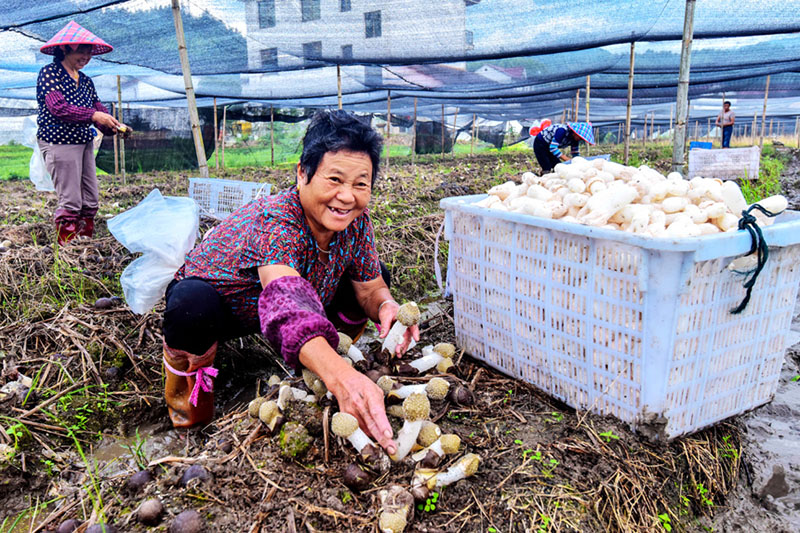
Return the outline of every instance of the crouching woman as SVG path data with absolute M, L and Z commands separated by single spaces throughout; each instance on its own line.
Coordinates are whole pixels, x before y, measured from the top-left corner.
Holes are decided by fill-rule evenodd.
M 258 199 L 235 211 L 187 255 L 186 261 L 167 290 L 163 325 L 166 378 L 165 394 L 173 424 L 179 428 L 207 422 L 213 418 L 212 367 L 219 342 L 260 331 L 295 371 L 305 367 L 317 374 L 337 399 L 340 409 L 355 416 L 363 429 L 371 434 L 389 453 L 393 453 L 392 432 L 384 410 L 383 391 L 336 353 L 339 329 L 356 339 L 370 319 L 380 324 L 383 337 L 389 330 L 399 308 L 388 289 L 388 275 L 378 260 L 371 223 L 367 208 L 378 169 L 382 140 L 377 132 L 349 112 L 320 112 L 313 117 L 303 140 L 303 150 L 297 169 L 296 185 L 275 195 Z M 409 329 L 397 352 L 404 351 L 412 337 L 418 340 L 418 328 Z

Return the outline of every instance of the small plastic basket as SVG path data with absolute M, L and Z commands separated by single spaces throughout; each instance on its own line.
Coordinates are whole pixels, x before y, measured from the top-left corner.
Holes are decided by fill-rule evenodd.
M 447 285 L 453 296 L 457 343 L 473 356 L 512 376 L 527 381 L 576 408 L 615 416 L 650 438 L 662 440 L 689 433 L 770 401 L 776 390 L 800 279 L 800 212 L 786 212 L 762 232 L 770 248 L 769 260 L 758 278 L 747 308 L 737 316 L 729 313 L 745 296 L 741 277 L 726 268 L 732 259 L 750 250 L 750 235 L 743 231 L 686 239 L 654 239 L 623 232 L 471 206 L 486 195 L 445 198 L 440 205 L 445 211 L 445 236 L 449 241 Z
M 270 193 L 271 187 L 269 183 L 250 182 L 213 178 L 189 178 L 189 188 L 188 195 L 197 202 L 200 207 L 201 215 L 220 220 L 227 218 L 233 211 L 259 197 Z

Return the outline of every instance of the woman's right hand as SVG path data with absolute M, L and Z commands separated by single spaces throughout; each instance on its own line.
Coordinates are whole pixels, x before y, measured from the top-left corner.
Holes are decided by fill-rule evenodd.
M 338 402 L 340 411 L 351 414 L 358 420 L 360 428 L 375 439 L 381 447 L 391 455 L 396 452 L 396 445 L 392 439 L 393 433 L 384 408 L 384 393 L 378 386 L 367 377 L 349 366 L 349 370 L 342 371 L 336 378 L 336 383 L 331 390 Z
M 115 130 L 121 123 L 117 120 L 111 115 L 107 113 L 100 111 L 95 111 L 92 116 L 92 121 L 97 124 Z

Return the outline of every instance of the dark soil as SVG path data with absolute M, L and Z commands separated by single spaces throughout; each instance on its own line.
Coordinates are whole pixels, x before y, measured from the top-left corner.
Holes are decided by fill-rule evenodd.
M 206 429 L 172 431 L 161 395 L 160 306 L 147 315 L 133 315 L 123 302 L 104 309 L 94 308 L 97 298 L 122 296 L 118 275 L 133 258 L 99 222 L 96 239 L 57 247 L 49 218 L 56 204 L 53 196 L 36 193 L 28 181 L 2 183 L 0 241 L 11 240 L 11 248 L 0 255 L 0 386 L 25 376 L 35 381 L 28 397 L 0 401 L 0 442 L 17 449 L 10 460 L 0 462 L 0 531 L 54 531 L 67 519 L 97 522 L 101 514 L 121 531 L 149 531 L 137 518 L 137 509 L 147 499 L 158 498 L 165 508 L 158 531 L 165 531 L 183 511 L 196 510 L 207 531 L 232 532 L 285 531 L 376 531 L 377 491 L 393 482 L 408 486 L 414 468 L 400 463 L 361 494 L 344 486 L 340 475 L 355 458 L 352 448 L 332 436 L 328 444 L 318 436 L 303 459 L 287 459 L 280 455 L 277 436 L 268 437 L 260 423 L 247 415 L 247 405 L 271 374 L 286 375 L 263 340 L 255 336 L 224 344 L 217 359 L 221 373 L 216 386 L 217 419 Z M 482 462 L 476 475 L 442 490 L 434 510 L 418 511 L 406 531 L 663 531 L 667 521 L 674 531 L 700 531 L 726 508 L 726 498 L 742 485 L 740 427 L 734 420 L 666 444 L 649 443 L 616 421 L 573 410 L 528 385 L 495 372 L 467 354 L 458 353 L 455 380 L 475 390 L 476 403 L 469 407 L 434 401 L 432 415 L 444 431 L 460 435 L 462 452 L 479 454 Z M 529 152 L 417 162 L 392 161 L 388 174 L 378 182 L 371 206 L 381 258 L 392 267 L 393 292 L 399 300 L 417 300 L 426 311 L 420 345 L 454 340 L 451 303 L 438 297 L 433 273 L 434 239 L 444 218 L 437 204 L 442 197 L 478 193 L 533 168 Z M 186 195 L 188 174 L 158 172 L 131 176 L 125 186 L 102 178 L 101 218 L 136 204 L 156 186 L 166 195 Z M 247 169 L 228 172 L 223 176 L 270 182 L 280 190 L 292 183 L 292 170 Z M 126 486 L 126 480 L 144 467 L 154 478 L 135 491 Z M 192 465 L 201 466 L 209 476 L 182 483 L 184 472 Z M 786 183 L 797 191 L 798 159 L 795 153 Z M 370 334 L 359 343 L 365 351 L 378 351 L 379 345 Z M 438 258 L 446 266 L 445 242 Z

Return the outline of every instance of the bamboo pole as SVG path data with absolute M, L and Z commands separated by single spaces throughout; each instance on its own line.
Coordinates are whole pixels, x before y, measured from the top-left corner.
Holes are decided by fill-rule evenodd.
M 772 138 L 773 136 L 773 123 L 774 119 L 772 117 L 769 122 L 769 124 L 768 137 Z
M 796 117 L 795 128 L 795 135 L 797 138 L 797 147 L 800 148 L 800 117 Z
M 441 157 L 444 158 L 445 146 L 444 142 L 445 136 L 445 120 L 444 103 L 441 106 Z
M 452 155 L 455 156 L 455 146 L 458 134 L 457 126 L 458 108 L 457 106 L 455 111 L 454 118 L 454 135 L 452 149 Z
M 751 128 L 752 139 L 752 143 L 755 147 L 756 142 L 757 128 L 758 126 L 757 111 L 754 111 L 754 115 L 753 122 Z
M 707 120 L 707 127 L 706 138 L 709 140 L 711 140 L 711 120 L 709 117 Z
M 654 122 L 655 118 L 655 112 L 654 112 L 652 113 L 651 114 L 651 121 L 650 134 L 652 138 L 655 130 Z
M 683 168 L 685 157 L 687 126 L 689 111 L 688 91 L 689 87 L 691 46 L 693 37 L 693 22 L 696 0 L 686 0 L 679 75 L 676 103 L 676 127 L 673 138 L 673 148 L 672 171 L 678 171 Z
M 180 10 L 180 0 L 172 0 L 172 9 L 178 45 L 179 56 L 184 79 L 187 100 L 192 131 L 196 152 L 199 172 L 202 177 L 208 177 L 208 167 L 200 127 L 194 90 L 192 81 L 187 49 Z
M 620 143 L 622 135 L 622 124 L 621 121 L 618 125 L 618 132 L 616 138 L 616 142 L 617 144 Z
M 635 42 L 631 42 L 630 60 L 627 99 L 625 136 L 624 155 L 624 164 L 627 165 L 629 160 L 631 127 L 631 113 L 634 73 Z
M 413 133 L 411 150 L 412 166 L 415 162 L 415 157 L 417 134 L 417 96 L 414 99 L 414 105 L 413 128 Z
M 391 114 L 391 93 L 390 89 L 387 93 L 387 109 L 385 143 L 386 155 L 385 172 L 388 172 L 389 168 L 389 153 L 390 149 L 389 142 L 390 136 Z
M 115 180 L 117 175 L 119 174 L 119 148 L 118 141 L 119 143 L 118 135 L 114 135 L 112 138 L 113 143 L 114 157 L 114 178 L 111 180 Z M 111 102 L 111 116 L 117 117 L 115 109 L 116 109 L 115 103 Z
M 699 139 L 699 121 L 697 120 L 696 119 L 695 124 L 694 137 L 695 141 L 698 141 Z
M 476 114 L 473 114 L 473 118 L 471 130 L 471 139 L 470 156 L 474 156 L 474 148 L 475 134 Z
M 337 93 L 338 109 L 343 109 L 342 98 L 342 92 L 341 71 L 341 67 L 337 63 Z
M 585 110 L 585 119 L 587 123 L 590 122 L 590 76 L 586 75 L 586 87 Z
M 218 98 L 214 97 L 213 102 L 213 107 L 214 121 L 213 119 L 214 127 L 214 143 L 215 151 L 214 149 L 215 157 L 215 166 L 216 170 L 219 170 L 219 163 L 218 140 L 218 134 L 217 136 L 218 128 L 217 103 L 217 99 Z
M 580 89 L 576 89 L 575 103 L 574 112 L 573 114 L 574 120 L 576 123 L 579 119 L 579 113 L 580 93 Z
M 648 115 L 646 112 L 644 116 L 643 128 L 642 141 L 642 146 L 644 150 L 646 147 L 647 133 L 647 129 Z
M 763 151 L 763 141 L 765 132 L 766 120 L 766 115 L 768 98 L 768 94 L 770 82 L 770 75 L 767 75 L 766 80 L 764 100 L 762 116 L 761 129 L 759 144 L 760 151 Z
M 271 166 L 275 166 L 274 153 L 274 106 L 272 103 L 270 106 L 270 137 L 271 159 Z
M 225 136 L 227 124 L 226 118 L 227 108 L 229 106 L 223 106 L 223 117 L 222 126 L 220 134 L 221 134 L 221 165 L 224 171 L 225 167 L 225 149 L 226 143 Z
M 126 184 L 126 172 L 125 149 L 125 143 L 124 138 L 120 137 L 119 140 L 120 165 L 122 176 L 122 181 L 123 185 Z M 120 75 L 117 75 L 117 94 L 118 98 L 117 109 L 117 120 L 121 123 L 123 123 L 121 80 Z

